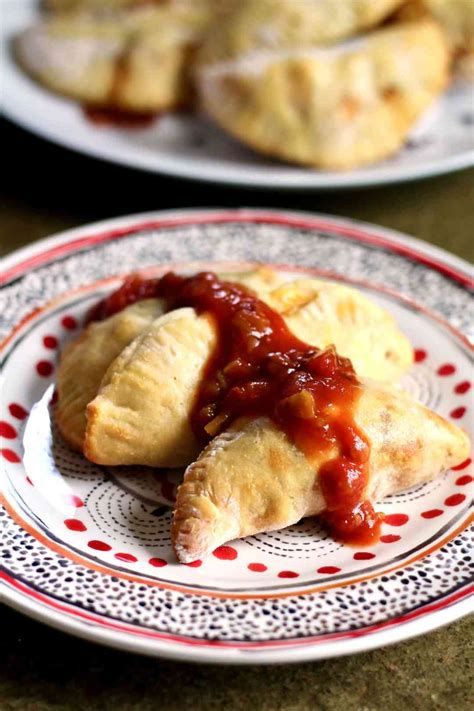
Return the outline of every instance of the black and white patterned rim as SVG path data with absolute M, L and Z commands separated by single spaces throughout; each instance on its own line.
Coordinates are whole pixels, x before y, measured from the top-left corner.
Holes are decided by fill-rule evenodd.
M 468 612 L 470 582 L 466 495 L 453 493 L 446 497 L 459 506 L 447 522 L 432 529 L 433 545 L 425 545 L 420 561 L 401 556 L 398 569 L 382 569 L 362 561 L 367 577 L 356 570 L 347 581 L 336 566 L 320 566 L 325 582 L 315 590 L 302 582 L 285 579 L 266 587 L 243 583 L 228 579 L 228 566 L 220 584 L 218 570 L 213 568 L 216 582 L 199 591 L 199 570 L 185 572 L 197 576 L 192 585 L 169 583 L 168 569 L 152 572 L 153 585 L 147 584 L 146 576 L 122 574 L 135 556 L 123 552 L 113 566 L 100 550 L 92 565 L 50 545 L 51 529 L 40 534 L 33 521 L 30 503 L 21 511 L 20 499 L 30 494 L 14 483 L 12 490 L 15 450 L 2 444 L 5 468 L 2 490 L 8 510 L 1 510 L 3 572 L 7 602 L 50 623 L 89 638 L 145 653 L 183 658 L 233 662 L 310 659 L 352 652 L 405 638 L 449 621 Z M 227 261 L 242 262 L 292 263 L 297 269 L 322 269 L 327 273 L 338 273 L 353 282 L 383 284 L 382 292 L 401 293 L 405 310 L 416 300 L 441 315 L 444 338 L 465 359 L 466 341 L 457 331 L 469 332 L 469 270 L 462 261 L 379 228 L 323 217 L 263 211 L 211 211 L 138 216 L 77 230 L 28 248 L 8 258 L 0 278 L 0 334 L 8 338 L 3 349 L 6 355 L 23 340 L 52 320 L 64 293 L 124 271 L 179 262 Z M 423 397 L 442 402 L 444 381 L 434 387 L 429 368 L 419 368 L 410 385 Z M 247 542 L 246 549 L 265 557 L 271 547 L 294 545 L 286 540 L 258 538 Z M 472 478 L 464 472 L 448 477 L 442 487 Z M 413 491 L 408 507 L 426 494 Z M 286 534 L 304 542 L 304 530 Z M 7 335 L 20 319 L 24 321 L 11 338 Z M 139 497 L 136 491 L 121 494 L 122 499 Z M 269 566 L 254 562 L 256 572 Z M 123 481 L 112 485 L 124 493 Z M 392 501 L 398 511 L 403 499 Z M 242 591 L 237 598 L 231 591 L 237 587 Z M 41 305 L 41 315 L 29 313 Z M 239 548 L 239 561 L 248 560 Z M 417 319 L 425 316 L 413 306 Z M 57 301 L 43 308 L 45 301 Z

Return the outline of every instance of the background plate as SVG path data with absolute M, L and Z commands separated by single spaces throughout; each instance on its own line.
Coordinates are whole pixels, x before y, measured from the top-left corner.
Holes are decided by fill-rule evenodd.
M 468 267 L 461 260 L 383 229 L 321 216 L 242 210 L 151 214 L 99 223 L 36 244 L 6 258 L 0 280 L 0 328 L 3 381 L 0 395 L 2 526 L 0 545 L 6 601 L 29 614 L 87 638 L 146 653 L 177 658 L 237 663 L 294 661 L 349 653 L 397 641 L 456 619 L 469 610 L 469 497 L 472 492 L 472 472 L 469 460 L 436 481 L 385 499 L 381 507 L 387 515 L 380 543 L 362 551 L 336 544 L 310 519 L 284 531 L 255 536 L 222 547 L 199 565 L 176 565 L 170 546 L 168 509 L 179 473 L 142 470 L 135 476 L 94 466 L 65 447 L 51 426 L 49 413 L 58 347 L 76 332 L 86 308 L 97 296 L 114 287 L 117 274 L 139 268 L 212 268 L 217 262 L 227 270 L 258 262 L 278 264 L 290 276 L 304 272 L 356 284 L 393 314 L 416 348 L 416 363 L 403 385 L 440 413 L 467 428 L 472 427 L 471 350 L 463 333 L 471 327 Z
M 0 55 L 2 79 L 1 103 L 6 116 L 28 130 L 56 143 L 95 157 L 144 170 L 200 180 L 231 184 L 287 188 L 337 188 L 376 185 L 411 180 L 452 171 L 474 164 L 474 114 L 472 97 L 473 87 L 468 83 L 456 83 L 421 120 L 403 149 L 392 158 L 372 166 L 348 172 L 316 171 L 290 166 L 261 157 L 232 140 L 204 119 L 188 115 L 166 115 L 152 127 L 145 130 L 129 130 L 97 127 L 85 119 L 79 105 L 48 92 L 35 83 L 18 68 L 10 56 L 9 43 L 12 35 L 34 22 L 38 17 L 36 0 L 1 0 Z

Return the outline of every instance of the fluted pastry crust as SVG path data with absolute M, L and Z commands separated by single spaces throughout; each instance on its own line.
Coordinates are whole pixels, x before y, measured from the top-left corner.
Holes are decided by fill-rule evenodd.
M 333 169 L 349 169 L 384 158 L 399 149 L 416 120 L 446 86 L 448 78 L 449 52 L 443 34 L 434 20 L 423 18 L 387 26 L 364 36 L 325 48 L 312 46 L 278 52 L 256 51 L 238 58 L 201 66 L 198 73 L 198 86 L 203 108 L 221 127 L 250 147 L 265 154 L 304 165 Z
M 85 456 L 98 464 L 115 465 L 141 464 L 158 467 L 176 467 L 188 464 L 197 456 L 201 448 L 191 429 L 190 414 L 209 354 L 212 353 L 217 337 L 215 326 L 206 314 L 198 316 L 192 308 L 182 308 L 160 317 L 118 356 L 105 375 L 98 394 L 87 407 L 87 426 L 84 447 Z
M 96 395 L 103 377 L 108 367 L 127 345 L 157 317 L 164 312 L 164 303 L 157 299 L 147 299 L 130 306 L 119 313 L 103 321 L 88 325 L 79 337 L 67 345 L 61 355 L 57 379 L 58 402 L 55 411 L 55 420 L 64 439 L 74 448 L 82 451 L 86 422 L 86 406 Z

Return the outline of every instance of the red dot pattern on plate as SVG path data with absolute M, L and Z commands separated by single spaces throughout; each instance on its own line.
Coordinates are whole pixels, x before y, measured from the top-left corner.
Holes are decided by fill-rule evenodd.
M 81 532 L 87 530 L 87 528 L 83 522 L 78 519 L 67 519 L 63 522 L 69 530 Z
M 10 403 L 8 408 L 11 415 L 16 418 L 22 420 L 24 420 L 28 415 L 28 411 L 26 410 L 20 405 L 16 403 Z
M 383 522 L 391 526 L 400 526 L 404 525 L 408 522 L 409 518 L 408 514 L 399 513 L 391 514 L 385 516 Z
M 247 566 L 250 571 L 255 572 L 264 572 L 267 570 L 267 566 L 263 564 L 259 563 L 251 563 Z
M 293 571 L 289 570 L 285 570 L 278 573 L 278 577 L 281 578 L 295 578 L 299 577 L 299 574 Z
M 104 542 L 97 540 L 92 540 L 87 543 L 88 547 L 89 547 L 95 550 L 104 551 L 110 551 L 112 547 L 108 544 Z
M 334 566 L 324 566 L 317 569 L 317 572 L 321 574 L 334 574 L 339 572 L 342 570 L 338 567 Z
M 83 507 L 84 503 L 81 498 L 75 495 L 70 495 L 68 494 L 63 497 L 64 502 L 66 505 L 73 506 L 77 508 Z
M 155 567 L 163 567 L 167 565 L 167 561 L 163 560 L 165 559 L 157 558 L 153 558 L 149 559 L 149 564 Z
M 229 546 L 221 546 L 213 551 L 213 555 L 217 558 L 223 560 L 232 560 L 236 559 L 238 555 L 237 551 L 233 547 Z
M 439 367 L 437 371 L 437 374 L 442 377 L 449 376 L 455 373 L 456 369 L 455 365 L 448 363 Z
M 462 503 L 466 498 L 467 497 L 463 494 L 459 493 L 450 496 L 444 501 L 445 505 L 450 506 L 456 506 Z
M 453 471 L 457 471 L 462 470 L 468 467 L 471 463 L 472 459 L 470 458 L 467 459 L 458 465 L 451 468 Z
M 464 394 L 470 390 L 471 386 L 471 382 L 467 381 L 463 381 L 461 382 L 455 386 L 454 391 L 457 394 Z
M 393 534 L 385 534 L 387 535 L 383 535 L 380 537 L 380 541 L 387 544 L 394 543 L 400 540 L 401 536 Z
M 356 552 L 353 556 L 354 560 L 369 560 L 375 558 L 375 554 L 368 552 Z
M 58 340 L 55 336 L 49 335 L 47 335 L 43 337 L 43 344 L 46 348 L 50 349 L 54 349 L 57 348 L 58 344 Z
M 199 567 L 202 565 L 202 561 L 201 560 L 197 560 L 189 563 L 184 564 L 187 565 L 189 567 Z
M 421 513 L 421 516 L 426 519 L 430 519 L 435 518 L 443 514 L 444 512 L 443 510 L 439 509 L 431 509 L 433 510 L 428 510 Z
M 455 484 L 459 486 L 463 486 L 468 484 L 473 481 L 473 477 L 469 475 L 463 475 L 456 480 Z
M 38 374 L 43 377 L 48 377 L 53 373 L 54 367 L 51 362 L 42 360 L 36 364 L 36 369 Z
M 9 423 L 4 421 L 0 421 L 0 436 L 9 439 L 14 439 L 17 437 L 17 433 L 14 427 L 12 427 Z
M 73 330 L 77 328 L 77 322 L 76 320 L 73 316 L 67 315 L 62 318 L 61 323 L 64 328 L 68 330 Z
M 425 360 L 427 356 L 427 354 L 425 350 L 421 349 L 416 349 L 414 352 L 414 358 L 415 362 L 421 362 Z
M 20 463 L 21 461 L 20 457 L 13 451 L 7 448 L 3 448 L 5 449 L 0 449 L 0 453 L 4 459 L 11 463 Z
M 451 418 L 455 419 L 459 419 L 463 417 L 466 412 L 466 407 L 462 406 L 451 411 L 450 416 Z
M 114 557 L 119 560 L 126 562 L 130 562 L 132 563 L 137 562 L 138 559 L 133 555 L 131 554 L 119 552 L 120 553 L 116 553 Z

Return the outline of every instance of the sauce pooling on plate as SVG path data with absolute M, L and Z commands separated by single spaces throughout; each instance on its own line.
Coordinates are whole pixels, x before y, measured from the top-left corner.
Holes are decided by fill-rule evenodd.
M 146 128 L 154 124 L 158 118 L 159 114 L 155 112 L 133 112 L 124 110 L 105 107 L 99 107 L 86 104 L 83 108 L 84 115 L 89 121 L 97 125 L 104 126 L 109 126 L 128 129 L 139 129 Z
M 161 278 L 145 280 L 134 274 L 119 289 L 97 305 L 89 314 L 89 320 L 104 319 L 140 299 L 157 297 L 164 298 L 171 308 L 192 307 L 199 313 L 208 313 L 215 323 L 218 333 L 217 345 L 208 361 L 192 412 L 191 421 L 196 436 L 204 443 L 219 433 L 239 416 L 267 416 L 283 429 L 308 459 L 316 462 L 322 454 L 327 461 L 319 469 L 319 480 L 327 507 L 323 517 L 335 536 L 341 540 L 361 545 L 377 540 L 382 518 L 364 498 L 369 476 L 370 442 L 354 421 L 355 408 L 361 393 L 361 387 L 350 360 L 339 356 L 332 346 L 322 350 L 304 343 L 293 335 L 280 315 L 242 286 L 221 280 L 213 273 L 203 272 L 189 278 L 170 272 Z

